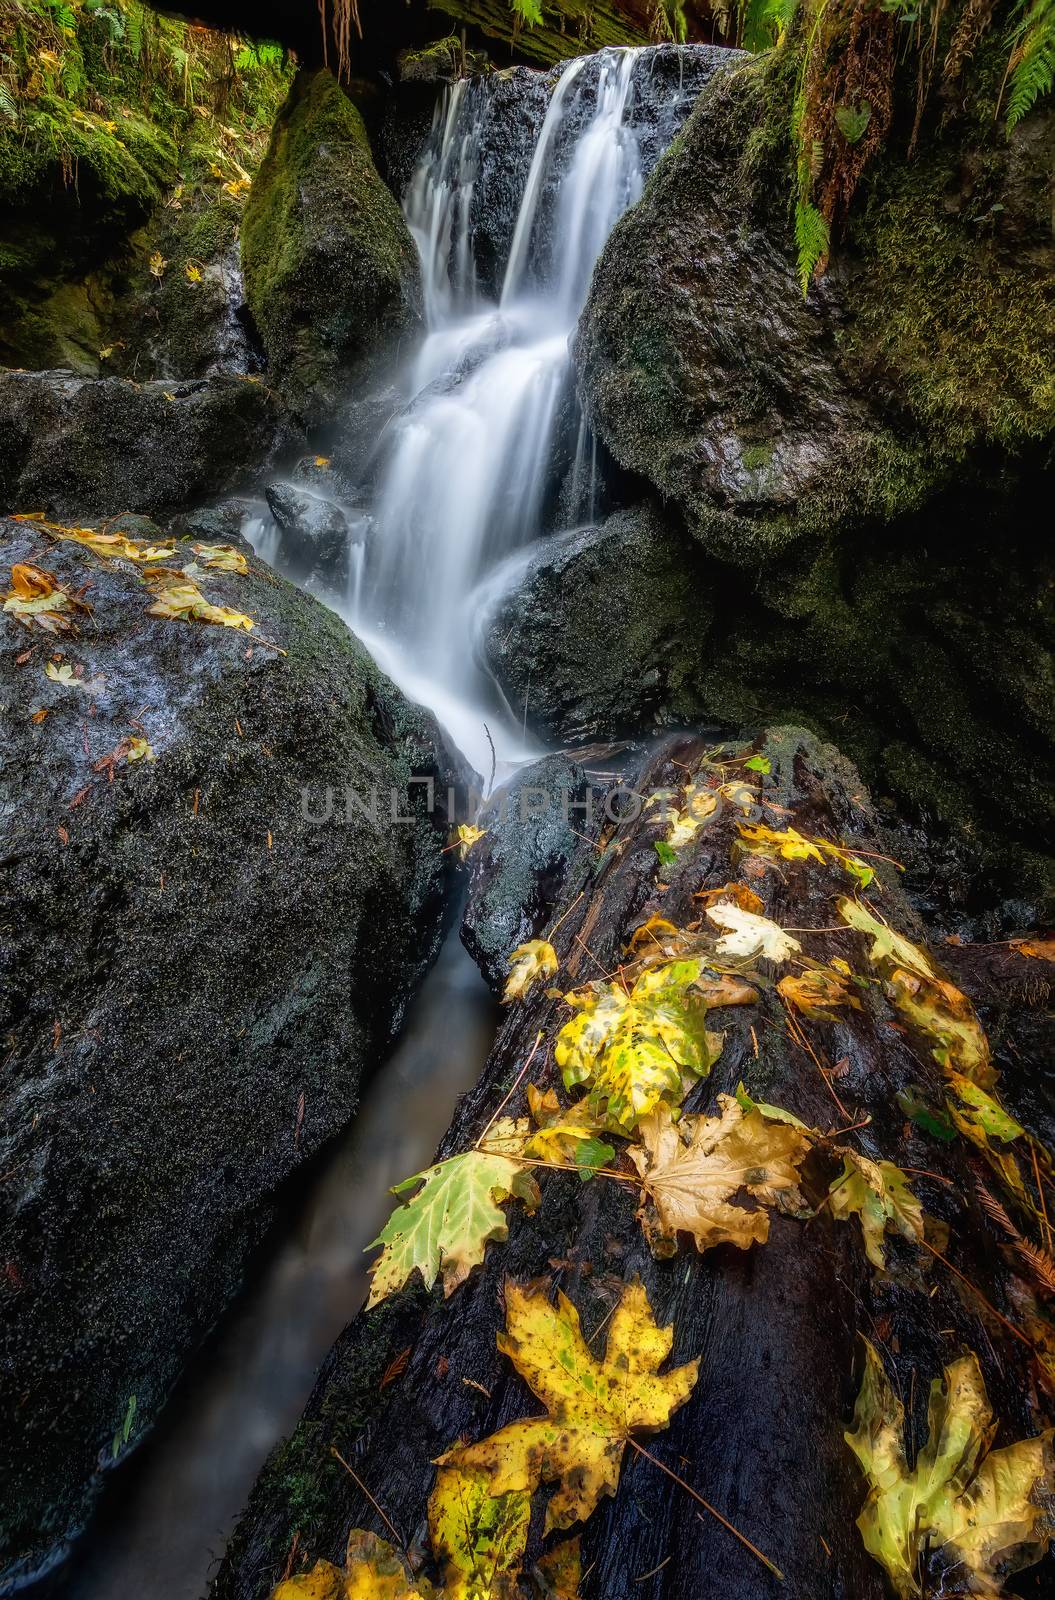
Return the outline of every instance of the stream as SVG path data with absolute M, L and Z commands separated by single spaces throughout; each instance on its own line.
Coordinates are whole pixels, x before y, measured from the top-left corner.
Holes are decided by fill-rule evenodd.
M 540 753 L 478 659 L 475 646 L 487 609 L 511 582 L 540 537 L 594 518 L 597 508 L 595 448 L 575 400 L 570 345 L 598 255 L 618 218 L 641 194 L 648 164 L 631 114 L 652 50 L 611 50 L 570 62 L 557 78 L 533 148 L 497 299 L 481 288 L 472 254 L 472 201 L 488 83 L 456 83 L 444 92 L 403 206 L 423 264 L 426 333 L 398 376 L 404 407 L 387 430 L 371 502 L 343 507 L 355 530 L 346 592 L 323 594 L 409 697 L 429 707 L 476 770 L 487 776 L 494 756 L 499 780 Z M 409 1010 L 398 1046 L 366 1088 L 355 1121 L 289 1200 L 253 1282 L 185 1375 L 158 1428 L 112 1480 L 92 1530 L 78 1549 L 63 1591 L 79 1600 L 110 1600 L 141 1593 L 155 1600 L 194 1600 L 203 1593 L 267 1454 L 296 1425 L 320 1362 L 366 1296 L 366 1250 L 390 1211 L 389 1186 L 429 1163 L 458 1099 L 479 1077 L 495 1032 L 495 1006 L 454 927 Z M 244 529 L 259 554 L 277 564 L 278 533 L 265 508 Z M 667 102 L 670 127 L 648 130 L 652 164 L 696 92 L 688 88 Z

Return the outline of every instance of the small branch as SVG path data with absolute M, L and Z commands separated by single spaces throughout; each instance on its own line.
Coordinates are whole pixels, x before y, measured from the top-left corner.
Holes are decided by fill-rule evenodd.
M 401 1550 L 406 1554 L 408 1549 L 406 1543 L 398 1532 L 385 1512 L 363 1482 L 340 1453 L 335 1446 L 331 1444 L 330 1449 L 331 1453 L 345 1469 L 395 1538 Z
M 481 1135 L 475 1143 L 474 1148 L 479 1150 L 486 1138 L 487 1134 L 521 1083 L 542 1040 L 544 1034 L 539 1030 L 534 1044 L 521 1070 L 513 1084 L 490 1119 Z
M 975 1284 L 943 1255 L 924 1239 L 919 1239 L 919 1243 L 964 1283 L 1009 1332 L 1035 1354 L 1035 1348 L 1031 1340 L 995 1307 Z
M 641 1455 L 674 1481 L 694 1499 L 752 1553 L 779 1581 L 784 1582 L 784 1573 L 767 1557 L 742 1533 L 684 1480 L 653 1455 L 630 1437 L 627 1442 Z

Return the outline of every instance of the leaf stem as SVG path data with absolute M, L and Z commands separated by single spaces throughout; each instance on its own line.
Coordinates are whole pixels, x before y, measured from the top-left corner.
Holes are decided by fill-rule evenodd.
M 543 1038 L 543 1031 L 539 1030 L 529 1055 L 515 1081 L 502 1100 L 499 1106 L 488 1122 L 483 1132 L 472 1147 L 479 1151 L 487 1134 L 521 1083 Z
M 1027 1347 L 1031 1352 L 1035 1352 L 1035 1347 L 1031 1340 L 993 1305 L 976 1285 L 944 1256 L 924 1239 L 917 1241 L 964 1283 L 1011 1334 Z

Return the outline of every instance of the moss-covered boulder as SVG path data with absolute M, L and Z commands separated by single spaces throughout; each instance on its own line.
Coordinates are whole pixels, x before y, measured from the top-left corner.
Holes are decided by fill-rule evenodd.
M 326 69 L 299 73 L 273 131 L 271 145 L 252 186 L 242 229 L 242 253 L 247 300 L 268 357 L 272 379 L 293 407 L 310 418 L 325 415 L 334 400 L 407 330 L 418 323 L 420 283 L 416 252 L 397 203 L 378 175 L 360 112 Z
M 13 564 L 32 561 L 90 604 L 75 633 L 49 633 L 0 611 L 5 841 L 0 876 L 4 1087 L 0 1121 L 0 1382 L 6 1402 L 0 1449 L 0 1579 L 29 1571 L 83 1524 L 106 1470 L 149 1430 L 183 1365 L 238 1288 L 248 1256 L 274 1217 L 279 1186 L 354 1114 L 361 1075 L 375 1068 L 440 934 L 446 825 L 411 778 L 433 775 L 438 798 L 454 780 L 434 723 L 384 679 L 340 620 L 249 556 L 247 575 L 203 566 L 196 580 L 207 601 L 248 614 L 254 630 L 152 616 L 140 566 L 102 558 L 35 525 L 0 522 L 0 578 L 6 596 Z M 167 564 L 186 567 L 196 553 L 185 540 Z M 345 796 L 351 788 L 368 808 L 376 791 L 376 822 Z M 161 530 L 139 521 L 129 531 L 157 539 Z
M 768 560 L 795 544 L 855 534 L 879 538 L 890 521 L 916 512 L 947 485 L 971 476 L 984 483 L 1003 462 L 1034 461 L 1050 451 L 1055 421 L 1055 261 L 1050 229 L 1050 177 L 1055 118 L 1034 117 L 1006 141 L 1002 129 L 960 124 L 934 137 L 914 164 L 897 148 L 877 160 L 860 187 L 849 232 L 828 275 L 804 297 L 799 284 L 786 157 L 786 121 L 794 61 L 735 58 L 710 82 L 637 206 L 615 229 L 598 265 L 577 345 L 581 388 L 592 420 L 615 458 L 674 503 L 696 538 L 721 558 L 746 563 Z
M 163 380 L 142 384 L 118 378 L 93 380 L 62 373 L 0 372 L 0 511 L 50 510 L 62 517 L 82 513 L 110 516 L 121 510 L 156 512 L 159 508 L 183 506 L 232 489 L 270 454 L 281 423 L 275 395 L 262 381 L 230 375 L 185 381 Z

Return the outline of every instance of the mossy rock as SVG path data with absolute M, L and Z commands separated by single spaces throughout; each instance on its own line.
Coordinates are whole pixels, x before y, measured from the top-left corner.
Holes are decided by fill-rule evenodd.
M 687 526 L 714 555 L 741 563 L 772 560 L 800 542 L 814 547 L 832 537 L 882 539 L 885 526 L 916 514 L 946 488 L 967 478 L 982 484 L 1050 458 L 1055 416 L 1055 258 L 1050 233 L 1050 177 L 1055 117 L 1035 115 L 1006 142 L 1002 131 L 958 124 L 933 136 L 914 164 L 897 148 L 882 154 L 860 188 L 850 229 L 828 276 L 803 296 L 798 280 L 791 215 L 787 126 L 790 51 L 730 65 L 714 77 L 635 208 L 616 226 L 598 265 L 576 345 L 581 389 L 592 420 L 612 455 L 676 505 Z
M 361 1076 L 382 1058 L 409 992 L 439 943 L 447 868 L 445 816 L 429 814 L 416 775 L 434 777 L 437 796 L 460 778 L 429 715 L 405 701 L 336 616 L 249 557 L 249 574 L 210 571 L 196 579 L 207 599 L 248 614 L 253 631 L 150 616 L 151 594 L 133 564 L 106 560 L 30 525 L 0 522 L 0 561 L 37 561 L 92 604 L 78 635 L 51 636 L 0 614 L 5 848 L 1 881 L 5 979 L 0 1019 L 5 1045 L 5 1100 L 0 1125 L 2 1259 L 0 1357 L 5 1393 L 20 1396 L 0 1436 L 0 1582 L 35 1570 L 83 1524 L 108 1470 L 151 1429 L 182 1367 L 238 1290 L 248 1260 L 275 1216 L 281 1186 L 354 1115 Z M 393 829 L 344 804 L 346 785 L 367 798 L 376 785 L 385 816 L 390 786 L 407 821 Z M 58 652 L 92 692 L 50 681 L 42 668 Z M 130 734 L 148 738 L 154 760 L 124 758 Z M 187 538 L 169 565 L 195 559 Z M 121 1432 L 133 1394 L 137 1398 L 128 1441 Z
M 377 174 L 362 116 L 328 71 L 300 71 L 274 128 L 270 148 L 253 182 L 242 228 L 242 254 L 247 300 L 268 358 L 272 379 L 301 414 L 323 415 L 335 399 L 405 332 L 418 324 L 420 288 L 417 255 L 397 202 Z

